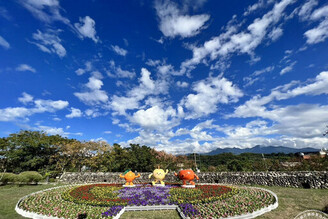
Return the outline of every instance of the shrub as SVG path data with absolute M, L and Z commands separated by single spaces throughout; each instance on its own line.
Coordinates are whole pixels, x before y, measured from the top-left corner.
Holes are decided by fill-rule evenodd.
M 31 183 L 33 182 L 37 184 L 41 179 L 42 181 L 42 175 L 35 171 L 27 171 L 20 173 L 18 176 L 18 181 L 20 182 L 27 183 Z
M 0 173 L 0 182 L 3 184 L 7 184 L 9 182 L 13 182 L 17 181 L 17 177 L 18 178 L 16 174 L 12 173 Z

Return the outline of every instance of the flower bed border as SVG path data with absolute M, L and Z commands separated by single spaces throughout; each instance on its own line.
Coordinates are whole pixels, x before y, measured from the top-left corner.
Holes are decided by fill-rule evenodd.
M 66 187 L 82 185 L 97 184 L 99 183 L 85 183 L 81 184 L 67 185 L 55 187 L 42 190 L 29 194 L 23 197 L 18 201 L 16 205 L 15 210 L 18 214 L 28 218 L 47 219 L 61 219 L 61 218 L 43 215 L 32 212 L 26 211 L 21 208 L 19 208 L 19 204 L 26 198 L 35 194 L 41 193 L 43 192 Z M 177 210 L 181 218 L 185 219 L 189 218 L 184 215 L 182 211 L 178 205 L 154 205 L 150 206 L 125 206 L 118 214 L 113 217 L 113 219 L 119 219 L 125 211 L 141 211 L 162 210 Z M 243 188 L 250 188 L 263 190 L 270 193 L 275 197 L 276 201 L 275 203 L 268 206 L 259 210 L 247 214 L 239 215 L 231 217 L 227 217 L 227 219 L 239 219 L 254 218 L 263 214 L 271 211 L 275 209 L 279 206 L 278 199 L 277 195 L 273 192 L 267 189 L 256 187 L 240 187 Z M 198 185 L 222 185 L 224 184 L 202 183 Z M 110 184 L 112 183 L 107 183 Z

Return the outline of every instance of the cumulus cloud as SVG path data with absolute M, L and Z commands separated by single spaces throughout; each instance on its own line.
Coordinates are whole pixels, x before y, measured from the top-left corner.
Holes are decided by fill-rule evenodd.
M 82 75 L 86 72 L 90 72 L 93 68 L 91 61 L 86 61 L 85 63 L 85 67 L 83 68 L 78 68 L 75 72 L 76 74 L 80 76 L 81 75 Z
M 182 38 L 195 36 L 199 33 L 201 29 L 203 29 L 206 22 L 211 17 L 207 14 L 197 15 L 184 15 L 178 8 L 177 4 L 168 0 L 156 0 L 155 3 L 155 8 L 160 21 L 159 28 L 164 35 L 164 36 L 173 38 L 177 36 L 181 36 Z
M 115 95 L 112 97 L 111 106 L 114 111 L 121 115 L 124 115 L 127 109 L 128 110 L 135 109 L 139 107 L 139 101 L 143 100 L 147 95 L 151 94 L 155 94 L 160 90 L 158 89 L 154 90 L 156 86 L 154 81 L 150 78 L 150 74 L 151 74 L 147 69 L 143 68 L 141 70 L 141 76 L 139 80 L 140 84 L 129 91 L 126 96 L 119 96 Z
M 36 71 L 34 68 L 29 65 L 25 64 L 20 64 L 16 69 L 16 71 L 29 71 L 35 73 Z
M 65 117 L 68 118 L 72 118 L 81 117 L 83 114 L 80 109 L 75 108 L 71 107 L 71 113 L 66 115 Z
M 177 81 L 176 84 L 178 87 L 185 88 L 189 86 L 190 85 L 186 82 Z
M 220 76 L 215 77 L 210 77 L 204 80 L 199 81 L 194 84 L 192 89 L 197 93 L 195 94 L 190 94 L 184 98 L 180 103 L 192 112 L 187 118 L 196 118 L 208 115 L 217 111 L 218 104 L 227 104 L 233 102 L 237 102 L 239 98 L 243 96 L 242 91 L 231 82 Z
M 170 107 L 165 110 L 163 109 L 158 106 L 154 106 L 145 110 L 139 110 L 133 114 L 131 121 L 141 126 L 142 128 L 147 129 L 152 129 L 150 130 L 158 129 L 163 130 L 163 129 L 167 130 L 176 125 L 176 121 L 175 119 L 176 115 L 176 111 L 171 107 Z
M 147 96 L 152 95 L 166 94 L 168 91 L 168 81 L 164 78 L 159 78 L 156 80 L 151 79 L 151 73 L 145 68 L 141 68 L 141 76 L 138 81 L 139 81 L 139 85 L 134 87 L 130 90 L 129 90 L 125 96 L 121 96 L 113 95 L 111 102 L 111 107 L 114 111 L 120 115 L 125 115 L 127 110 L 137 109 L 140 105 L 140 101 L 144 100 Z M 157 104 L 161 101 L 155 100 L 157 101 L 151 101 L 148 98 L 148 102 L 151 106 L 153 104 Z M 156 99 L 151 99 L 154 100 Z
M 274 28 L 268 35 L 268 36 L 272 41 L 276 41 L 277 40 L 283 35 L 283 31 L 282 28 L 278 27 L 276 28 Z
M 39 113 L 48 112 L 53 112 L 64 109 L 65 108 L 69 105 L 68 101 L 58 100 L 59 101 L 47 100 L 38 99 L 34 101 L 35 106 L 34 111 Z
M 10 48 L 10 44 L 1 36 L 0 37 L 0 46 L 1 46 L 5 49 L 9 49 Z
M 123 70 L 119 64 L 118 67 L 112 59 L 110 62 L 110 70 L 107 70 L 107 75 L 110 77 L 127 78 L 133 79 L 136 75 L 137 74 L 133 71 Z
M 22 104 L 26 104 L 32 102 L 34 98 L 33 97 L 33 96 L 27 93 L 23 92 L 22 94 L 23 96 L 18 98 L 19 102 L 24 103 Z
M 322 42 L 326 40 L 327 37 L 328 39 L 328 5 L 327 5 L 315 10 L 311 15 L 310 19 L 313 21 L 320 21 L 319 25 L 318 26 L 307 31 L 304 34 L 307 39 L 307 41 L 305 41 L 309 44 L 314 44 Z
M 35 32 L 32 36 L 35 41 L 31 42 L 32 43 L 36 45 L 41 51 L 48 53 L 52 53 L 56 54 L 61 58 L 65 56 L 66 54 L 66 50 L 61 43 L 61 39 L 58 36 L 60 30 L 53 30 L 49 29 L 44 33 L 39 30 L 38 29 L 36 34 Z
M 106 92 L 107 91 L 101 90 L 102 85 L 103 87 L 103 82 L 99 79 L 93 76 L 91 77 L 90 77 L 88 82 L 89 83 L 85 84 L 85 88 L 88 90 L 84 92 L 75 92 L 74 95 L 81 101 L 87 105 L 96 105 L 102 103 L 106 103 L 108 100 L 108 96 Z
M 9 107 L 2 109 L 0 109 L 0 121 L 14 121 L 18 119 L 28 119 L 27 117 L 37 113 L 43 113 L 48 112 L 52 113 L 65 108 L 69 105 L 68 101 L 58 100 L 57 101 L 49 100 L 38 99 L 33 101 L 33 97 L 27 93 L 23 93 L 23 97 L 21 97 L 17 100 L 25 104 L 29 103 L 33 103 L 33 107 L 29 108 L 23 107 Z
M 84 37 L 91 38 L 96 44 L 99 40 L 99 38 L 97 35 L 96 37 L 95 22 L 93 19 L 88 16 L 87 16 L 83 18 L 79 18 L 80 23 L 75 23 L 74 25 L 76 29 L 79 33 L 82 38 L 86 38 Z
M 66 137 L 70 135 L 73 135 L 82 136 L 83 134 L 79 132 L 77 133 L 73 133 L 64 131 L 64 129 L 62 128 L 53 127 L 49 126 L 40 125 L 34 129 L 42 131 L 44 131 L 49 135 L 58 135 Z
M 128 51 L 124 49 L 119 47 L 120 46 L 115 45 L 111 45 L 112 50 L 117 54 L 121 56 L 127 56 L 125 55 L 129 52 Z

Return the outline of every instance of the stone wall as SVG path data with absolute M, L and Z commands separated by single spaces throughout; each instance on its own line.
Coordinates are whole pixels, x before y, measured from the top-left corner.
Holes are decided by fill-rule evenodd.
M 196 174 L 200 177 L 199 183 L 211 183 L 253 185 L 282 186 L 287 187 L 324 189 L 328 188 L 328 171 L 302 171 L 298 172 L 294 172 L 220 172 L 216 173 L 206 172 Z M 86 172 L 66 172 L 60 177 L 60 181 L 66 183 L 90 183 L 96 182 L 119 183 L 124 183 L 124 179 L 120 178 L 118 173 Z M 140 173 L 141 177 L 136 179 L 134 183 L 147 183 L 151 181 L 148 177 L 150 173 Z M 164 180 L 167 182 L 178 182 L 177 178 L 175 177 L 173 173 L 169 173 Z

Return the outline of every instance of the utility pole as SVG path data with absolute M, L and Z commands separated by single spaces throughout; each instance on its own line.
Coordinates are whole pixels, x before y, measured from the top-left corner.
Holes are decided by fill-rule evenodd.
M 195 152 L 194 154 L 194 160 L 196 168 L 196 171 L 199 172 L 200 172 L 200 170 L 197 165 L 197 160 L 199 162 L 199 166 L 200 168 L 200 156 L 198 153 L 198 160 L 197 159 L 197 156 Z
M 263 161 L 265 165 L 266 171 L 268 171 L 267 165 L 265 159 L 263 152 L 262 155 Z

